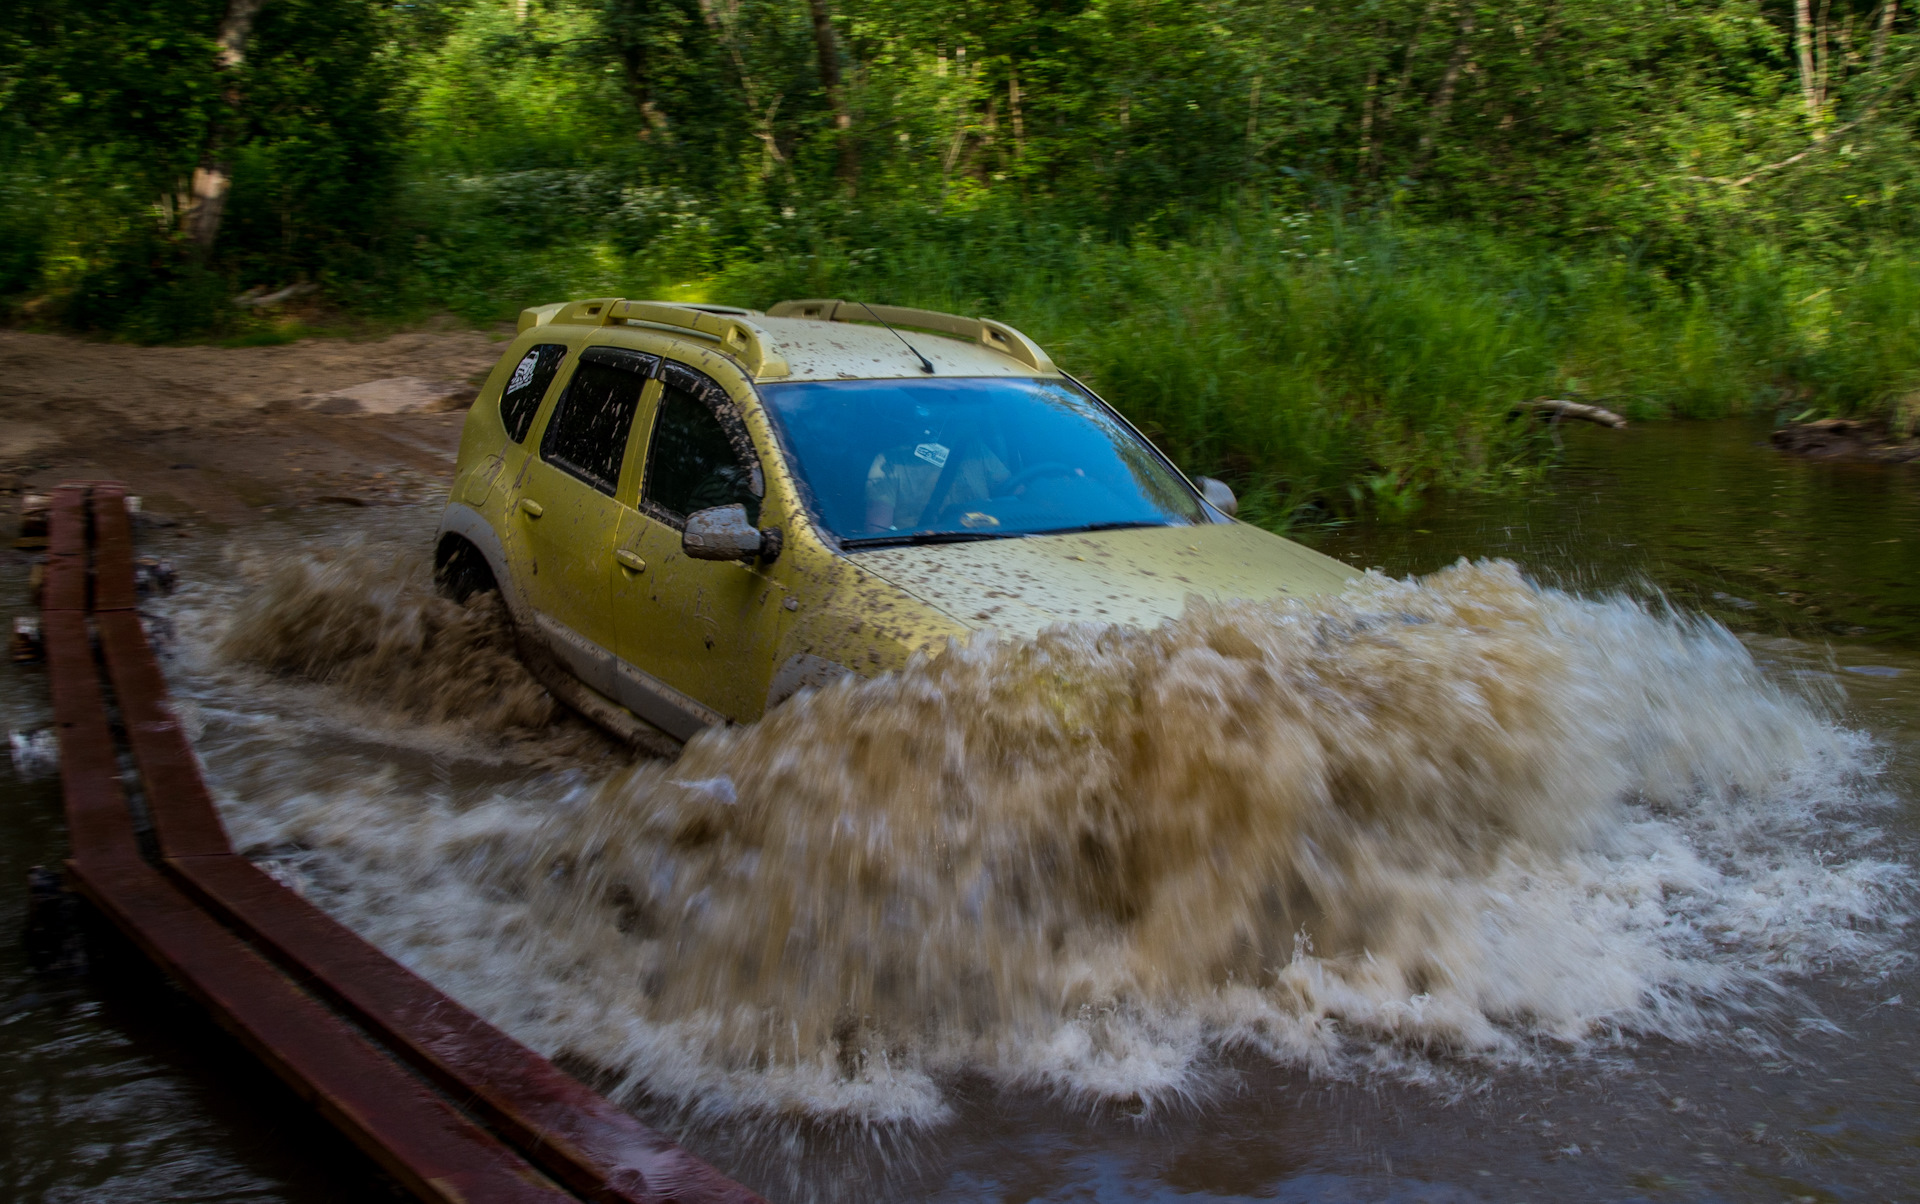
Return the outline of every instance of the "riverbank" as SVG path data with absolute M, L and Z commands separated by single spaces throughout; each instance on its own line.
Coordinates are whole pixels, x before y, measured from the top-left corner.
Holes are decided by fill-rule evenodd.
M 1882 419 L 1822 419 L 1810 422 L 1792 422 L 1778 428 L 1771 435 L 1772 444 L 1784 452 L 1821 459 L 1903 464 L 1920 460 L 1920 438 L 1896 431 L 1892 424 Z
M 1878 426 L 1882 450 L 1911 435 L 1920 376 L 1920 259 L 1895 246 L 1857 260 L 1790 260 L 1761 246 L 1688 280 L 1620 255 L 1552 250 L 1462 229 L 1259 209 L 1220 219 L 1175 242 L 1104 242 L 1072 227 L 986 210 L 907 221 L 900 210 L 877 210 L 855 246 L 851 229 L 785 231 L 750 255 L 703 248 L 698 230 L 670 232 L 632 254 L 601 233 L 531 247 L 477 210 L 451 226 L 431 274 L 416 275 L 388 304 L 449 307 L 440 317 L 377 340 L 299 337 L 342 311 L 310 294 L 226 317 L 244 346 L 139 347 L 0 331 L 0 363 L 22 380 L 0 460 L 91 426 L 97 409 L 114 429 L 149 430 L 163 412 L 190 415 L 208 398 L 221 415 L 354 413 L 426 402 L 458 407 L 521 305 L 561 297 L 617 295 L 750 305 L 806 296 L 858 297 L 996 317 L 1023 329 L 1135 421 L 1190 472 L 1228 479 L 1247 519 L 1283 532 L 1376 515 L 1409 515 L 1435 495 L 1501 493 L 1530 487 L 1561 453 L 1553 432 L 1523 406 L 1544 396 L 1601 405 L 1637 422 L 1750 414 L 1806 420 L 1823 414 Z M 389 388 L 369 399 L 337 396 L 373 381 Z
M 229 348 L 202 346 L 141 347 L 0 329 L 0 369 L 8 383 L 0 402 L 0 486 L 15 492 L 45 490 L 65 479 L 115 479 L 142 498 L 147 520 L 182 532 L 247 522 L 265 509 L 316 505 L 365 506 L 445 497 L 467 397 L 497 357 L 503 336 L 444 323 L 375 340 L 307 339 L 280 346 Z

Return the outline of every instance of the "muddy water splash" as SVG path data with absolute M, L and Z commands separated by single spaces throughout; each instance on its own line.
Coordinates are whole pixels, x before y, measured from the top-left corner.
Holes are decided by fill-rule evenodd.
M 1655 1034 L 1765 1042 L 1773 1004 L 1793 977 L 1892 956 L 1906 873 L 1874 852 L 1871 750 L 1809 703 L 1772 685 L 1718 626 L 1536 588 L 1506 564 L 1462 565 L 1415 582 L 1370 579 L 1343 597 L 1307 604 L 1199 606 L 1153 632 L 1075 626 L 1020 642 L 982 638 L 904 672 L 801 696 L 756 726 L 706 733 L 674 765 L 648 764 L 596 782 L 537 778 L 466 807 L 367 786 L 311 791 L 228 813 L 250 848 L 302 848 L 316 900 L 539 1048 L 587 1060 L 640 1094 L 704 1117 L 781 1116 L 931 1124 L 948 1115 L 947 1085 L 963 1076 L 1144 1105 L 1205 1090 L 1210 1066 L 1247 1055 L 1339 1074 L 1375 1067 L 1418 1078 Z M 238 631 L 306 630 L 249 617 Z
M 479 730 L 504 734 L 544 729 L 554 718 L 554 703 L 513 654 L 513 640 L 505 609 L 497 593 L 476 594 L 462 605 L 428 589 L 426 566 L 413 559 L 382 556 L 363 546 L 325 547 L 242 567 L 260 581 L 240 603 L 218 650 L 225 659 L 329 685 L 358 701 L 378 704 L 418 723 L 463 723 Z

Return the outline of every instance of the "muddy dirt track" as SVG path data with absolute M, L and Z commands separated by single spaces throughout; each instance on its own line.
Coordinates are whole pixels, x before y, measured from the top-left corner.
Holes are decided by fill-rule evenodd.
M 502 332 L 427 328 L 367 341 L 319 337 L 273 347 L 136 347 L 0 329 L 0 489 L 17 494 L 73 479 L 124 480 L 155 523 L 189 537 L 198 527 L 227 528 L 280 506 L 377 505 L 421 499 L 444 486 L 452 468 L 466 403 L 510 336 Z

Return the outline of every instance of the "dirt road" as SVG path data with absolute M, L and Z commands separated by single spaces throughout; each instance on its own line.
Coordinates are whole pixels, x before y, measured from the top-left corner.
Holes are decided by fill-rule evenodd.
M 0 491 L 16 494 L 73 479 L 113 479 L 126 482 L 156 522 L 184 534 L 246 522 L 280 506 L 375 505 L 422 498 L 446 487 L 467 402 L 509 335 L 462 329 L 422 329 L 372 341 L 310 339 L 271 348 L 133 347 L 0 329 Z

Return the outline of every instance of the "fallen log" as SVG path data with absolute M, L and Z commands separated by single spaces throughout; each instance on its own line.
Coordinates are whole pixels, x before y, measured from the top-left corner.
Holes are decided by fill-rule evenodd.
M 1559 399 L 1537 399 L 1531 401 L 1516 403 L 1513 413 L 1529 412 L 1547 415 L 1551 420 L 1576 419 L 1618 429 L 1628 426 L 1627 419 L 1612 411 L 1596 406 Z
M 263 290 L 257 287 L 233 298 L 233 304 L 243 308 L 263 308 L 316 291 L 318 286 L 308 282 L 298 282 L 279 290 L 262 294 Z

